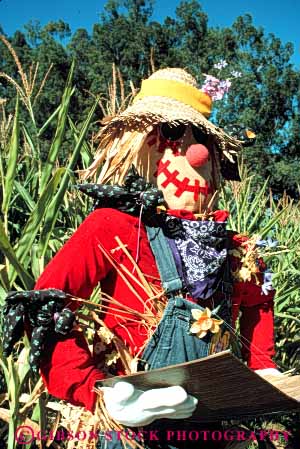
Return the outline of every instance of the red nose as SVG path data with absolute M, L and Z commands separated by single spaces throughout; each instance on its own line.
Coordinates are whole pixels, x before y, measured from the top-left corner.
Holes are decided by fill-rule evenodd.
M 189 163 L 192 167 L 199 167 L 205 164 L 206 164 L 209 159 L 209 152 L 207 148 L 202 144 L 193 144 L 188 148 L 186 153 L 186 157 Z

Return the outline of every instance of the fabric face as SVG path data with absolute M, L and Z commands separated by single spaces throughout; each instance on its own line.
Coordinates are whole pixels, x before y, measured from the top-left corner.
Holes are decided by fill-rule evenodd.
M 190 125 L 186 126 L 184 134 L 177 140 L 169 140 L 164 138 L 161 134 L 159 125 L 149 135 L 134 162 L 139 174 L 158 187 L 163 193 L 166 206 L 170 209 L 182 209 L 197 213 L 201 213 L 207 210 L 209 204 L 217 188 L 219 181 L 215 174 L 216 170 L 216 160 L 211 139 L 209 137 L 205 146 L 208 156 L 201 166 L 195 168 L 188 162 L 187 153 L 191 147 L 196 151 L 198 142 L 195 138 L 193 131 Z

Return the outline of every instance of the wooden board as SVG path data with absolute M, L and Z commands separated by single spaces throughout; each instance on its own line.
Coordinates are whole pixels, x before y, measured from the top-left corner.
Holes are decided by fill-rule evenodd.
M 248 368 L 229 351 L 226 351 L 190 362 L 145 372 L 140 372 L 132 375 L 109 378 L 103 381 L 104 386 L 112 386 L 119 380 L 126 380 L 142 390 L 177 385 L 183 386 L 189 394 L 196 396 L 199 400 L 196 412 L 189 420 L 196 422 L 210 422 L 231 419 L 237 419 L 267 414 L 273 414 L 300 410 L 300 376 L 289 377 L 289 383 L 283 379 L 279 380 L 275 378 L 267 380 L 264 379 Z

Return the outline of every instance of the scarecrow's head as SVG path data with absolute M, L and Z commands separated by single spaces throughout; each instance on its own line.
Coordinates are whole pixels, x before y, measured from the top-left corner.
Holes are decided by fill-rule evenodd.
M 101 184 L 112 179 L 121 184 L 129 168 L 134 164 L 139 174 L 162 190 L 167 207 L 171 209 L 183 209 L 199 213 L 212 208 L 220 182 L 221 174 L 227 178 L 236 177 L 237 171 L 235 157 L 242 144 L 208 121 L 212 105 L 212 99 L 208 94 L 198 89 L 196 80 L 183 69 L 167 68 L 158 71 L 142 82 L 141 88 L 132 105 L 105 125 L 99 134 L 100 142 L 96 158 L 89 171 L 89 175 L 98 173 L 99 166 L 103 165 L 98 180 Z

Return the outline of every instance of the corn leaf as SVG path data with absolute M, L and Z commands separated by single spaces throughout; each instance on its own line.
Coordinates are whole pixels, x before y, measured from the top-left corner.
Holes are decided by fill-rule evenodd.
M 29 263 L 29 259 L 27 256 L 34 242 L 36 236 L 39 231 L 42 221 L 46 213 L 48 206 L 56 191 L 60 181 L 62 177 L 65 173 L 67 169 L 61 168 L 55 172 L 53 177 L 48 184 L 42 194 L 29 218 L 20 238 L 17 244 L 16 255 L 19 263 L 25 263 L 25 267 Z M 17 274 L 16 268 L 9 270 L 9 275 L 10 283 L 14 281 Z
M 6 296 L 7 292 L 4 288 L 0 286 L 0 306 L 1 308 L 4 304 L 4 303 Z
M 59 105 L 55 111 L 53 113 L 46 121 L 44 124 L 40 129 L 37 134 L 37 138 L 38 136 L 40 138 L 48 128 L 49 126 L 54 120 L 58 115 L 61 108 L 61 105 Z
M 26 140 L 26 141 L 30 148 L 32 152 L 33 157 L 36 159 L 40 158 L 39 157 L 39 152 L 30 133 L 25 124 L 26 123 L 22 123 L 22 131 Z
M 260 230 L 260 234 L 261 238 L 263 238 L 268 235 L 268 234 L 270 231 L 275 225 L 279 220 L 281 217 L 281 216 L 285 214 L 287 210 L 287 207 L 286 207 L 281 210 L 281 211 L 274 215 L 274 217 L 269 220 L 265 227 L 264 227 Z
M 3 195 L 3 199 L 2 210 L 4 215 L 8 214 L 7 213 L 13 188 L 16 173 L 17 163 L 19 144 L 20 126 L 19 119 L 19 97 L 17 96 L 15 111 L 14 122 L 10 144 L 8 161 L 6 174 L 5 178 L 5 185 Z
M 4 375 L 5 381 L 8 389 L 9 383 L 9 372 L 7 364 L 7 359 L 3 357 L 2 350 L 1 348 L 0 361 L 0 365 Z
M 247 196 L 247 201 L 246 208 L 247 212 L 246 219 L 247 223 L 252 217 L 252 222 L 251 220 L 250 225 L 251 229 L 255 225 L 256 221 L 253 217 L 253 214 L 256 210 L 256 216 L 258 216 L 258 211 L 261 215 L 262 211 L 260 205 L 261 201 L 265 202 L 265 198 L 264 198 L 266 191 L 266 190 L 268 183 L 268 179 L 267 179 L 259 191 L 255 194 L 254 201 L 252 201 L 252 203 L 250 207 L 249 208 L 249 204 L 250 190 Z
M 46 255 L 45 254 L 51 234 L 57 218 L 58 212 L 64 196 L 68 187 L 69 180 L 72 174 L 72 170 L 73 170 L 78 158 L 87 133 L 88 129 L 93 117 L 96 108 L 98 103 L 99 99 L 97 98 L 89 113 L 89 114 L 81 129 L 79 136 L 71 157 L 66 171 L 64 175 L 58 191 L 50 204 L 46 214 L 45 221 L 41 235 L 40 243 L 41 253 L 42 255 Z
M 300 324 L 300 319 L 296 317 L 295 317 L 292 315 L 284 313 L 275 312 L 275 316 L 282 318 L 283 318 L 294 321 L 299 324 Z
M 0 219 L 0 249 L 1 251 L 11 264 L 13 268 L 13 272 L 19 276 L 25 289 L 29 290 L 33 287 L 34 281 L 30 274 L 27 271 L 18 258 L 7 237 L 5 233 L 4 226 Z
M 74 68 L 74 62 L 73 62 L 69 73 L 65 89 L 63 95 L 61 105 L 58 114 L 57 126 L 54 138 L 51 145 L 48 155 L 47 160 L 43 167 L 41 178 L 40 188 L 40 192 L 42 192 L 50 178 L 56 160 L 61 146 L 64 138 L 68 112 L 69 107 L 71 98 L 74 92 L 74 87 L 73 89 L 71 84 L 73 76 Z
M 26 204 L 27 204 L 29 211 L 32 211 L 34 208 L 36 204 L 24 186 L 17 181 L 15 181 L 15 185 L 16 189 Z
M 20 387 L 21 387 L 17 369 L 11 355 L 8 359 L 9 381 L 8 388 L 9 402 L 9 406 L 11 418 L 9 422 L 8 442 L 7 449 L 14 449 L 16 446 L 16 439 L 15 437 L 17 428 L 20 423 L 20 416 L 18 415 L 19 407 Z
M 92 163 L 93 159 L 93 155 L 91 150 L 87 142 L 85 141 L 84 141 L 81 148 L 81 157 L 83 164 L 84 168 L 87 168 Z M 75 138 L 75 143 L 77 143 L 79 134 L 79 132 L 71 118 L 69 116 L 69 124 L 73 132 L 74 140 Z

